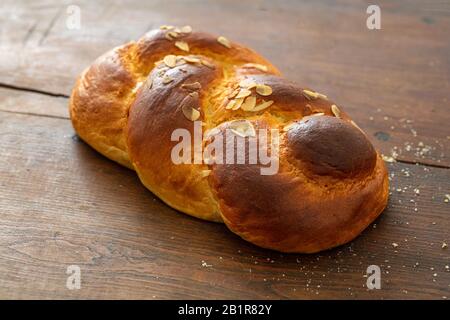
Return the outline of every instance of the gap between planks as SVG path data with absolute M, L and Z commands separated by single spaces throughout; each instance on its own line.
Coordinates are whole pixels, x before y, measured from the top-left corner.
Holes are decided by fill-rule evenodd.
M 28 92 L 46 95 L 48 96 L 55 97 L 69 98 L 70 96 L 66 94 L 56 93 L 37 89 L 24 87 L 8 84 L 4 83 L 0 83 L 0 88 L 10 89 L 12 90 Z

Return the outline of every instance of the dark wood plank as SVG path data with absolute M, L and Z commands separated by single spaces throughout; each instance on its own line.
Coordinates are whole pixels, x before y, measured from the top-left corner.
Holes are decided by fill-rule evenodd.
M 0 227 L 0 298 L 143 298 L 154 299 L 177 298 L 391 298 L 410 298 L 441 299 L 448 297 L 450 276 L 450 250 L 441 248 L 443 242 L 449 243 L 449 204 L 443 201 L 450 188 L 450 170 L 397 163 L 389 165 L 392 178 L 392 192 L 388 210 L 359 238 L 348 245 L 316 255 L 286 255 L 258 248 L 247 243 L 231 233 L 223 225 L 201 221 L 176 212 L 165 205 L 143 187 L 134 173 L 107 160 L 76 138 L 68 120 L 0 112 Z M 382 290 L 366 290 L 364 277 L 367 265 L 378 264 L 382 270 Z M 66 290 L 66 267 L 72 264 L 80 265 L 82 273 L 82 290 Z
M 399 160 L 449 167 L 450 141 L 448 127 L 450 116 L 448 110 L 450 86 L 450 43 L 447 39 L 450 32 L 450 4 L 442 1 L 425 2 L 416 0 L 397 2 L 379 1 L 382 11 L 382 30 L 370 31 L 365 26 L 367 2 L 363 1 L 325 1 L 303 2 L 289 1 L 277 2 L 269 1 L 247 2 L 238 1 L 182 2 L 155 1 L 126 3 L 105 1 L 81 1 L 82 29 L 69 31 L 65 25 L 67 17 L 65 5 L 51 1 L 35 2 L 9 0 L 0 12 L 6 19 L 3 28 L 0 55 L 0 83 L 9 84 L 68 95 L 78 74 L 98 56 L 112 47 L 139 37 L 147 30 L 163 24 L 191 24 L 194 28 L 224 35 L 255 48 L 280 67 L 287 77 L 327 94 L 352 114 L 356 122 L 373 137 L 376 145 L 385 155 L 395 154 Z
M 0 111 L 47 116 L 69 119 L 68 103 L 68 99 L 63 97 L 54 97 L 43 94 L 0 87 Z

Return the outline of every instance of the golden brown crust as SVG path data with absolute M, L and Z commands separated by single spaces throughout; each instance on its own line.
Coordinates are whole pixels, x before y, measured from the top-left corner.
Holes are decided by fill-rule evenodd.
M 226 166 L 216 169 L 212 178 L 217 192 L 224 221 L 231 230 L 246 240 L 259 246 L 284 252 L 312 253 L 335 247 L 350 241 L 360 234 L 385 208 L 388 195 L 388 183 L 386 169 L 382 160 L 378 157 L 377 165 L 371 177 L 362 181 L 346 183 L 341 181 L 334 184 L 330 179 L 327 187 L 299 175 L 294 177 L 288 164 L 283 164 L 279 174 L 275 176 L 262 176 L 256 168 L 246 168 L 239 166 L 230 167 Z M 243 175 L 247 179 L 240 179 Z
M 107 157 L 127 167 L 132 168 L 127 152 L 127 148 L 123 130 L 127 121 L 128 106 L 132 98 L 132 89 L 136 83 L 136 77 L 127 66 L 128 55 L 134 44 L 128 44 L 112 50 L 99 58 L 80 76 L 73 90 L 70 101 L 70 114 L 73 125 L 79 136 L 98 151 Z
M 359 178 L 372 172 L 376 162 L 376 152 L 371 143 L 362 132 L 350 123 L 335 117 L 327 116 L 317 116 L 308 118 L 295 124 L 287 134 L 287 146 L 295 159 L 300 160 L 308 170 L 304 170 L 313 174 L 325 176 L 331 176 L 343 179 L 356 176 Z
M 175 46 L 173 41 L 168 40 L 164 31 L 158 30 L 147 33 L 137 44 L 136 56 L 139 63 L 137 68 L 143 76 L 153 67 L 154 63 L 168 54 L 177 55 L 186 55 L 192 59 L 198 59 L 201 63 L 191 63 L 179 58 L 177 67 L 168 68 L 162 63 L 150 73 L 146 81 L 152 83 L 152 89 L 140 93 L 130 108 L 130 116 L 127 128 L 129 153 L 134 166 L 145 186 L 174 208 L 200 218 L 213 221 L 222 221 L 217 205 L 207 181 L 203 176 L 203 171 L 208 168 L 204 165 L 175 165 L 171 160 L 171 151 L 177 142 L 171 141 L 171 134 L 175 129 L 186 128 L 193 136 L 193 122 L 186 119 L 181 110 L 185 103 L 190 103 L 201 112 L 202 120 L 206 122 L 205 115 L 210 113 L 216 102 L 211 92 L 221 92 L 222 86 L 235 72 L 235 67 L 249 63 L 263 64 L 268 67 L 267 72 L 278 74 L 278 70 L 264 59 L 249 49 L 233 43 L 232 48 L 228 48 L 218 42 L 216 37 L 198 31 L 179 35 L 175 40 L 189 43 L 189 54 Z M 198 101 L 186 100 L 189 96 L 189 90 L 181 88 L 182 84 L 199 82 L 201 86 Z M 164 83 L 165 79 L 170 82 Z
M 387 172 L 383 162 L 365 135 L 342 109 L 328 100 L 326 96 L 283 79 L 277 69 L 254 51 L 222 38 L 203 33 L 170 27 L 149 32 L 137 41 L 117 48 L 101 57 L 81 75 L 73 91 L 70 102 L 70 113 L 73 124 L 80 137 L 105 156 L 136 171 L 144 185 L 172 207 L 196 217 L 212 221 L 224 221 L 231 230 L 246 240 L 263 247 L 286 252 L 314 252 L 330 248 L 352 240 L 380 214 L 386 205 L 388 193 Z M 243 121 L 255 129 L 280 129 L 279 170 L 275 175 L 261 175 L 261 164 L 175 164 L 171 156 L 175 146 L 180 142 L 172 133 L 181 128 L 194 137 L 194 120 L 203 121 L 203 131 L 215 129 L 222 135 L 230 128 Z M 235 98 L 243 87 L 242 82 L 251 82 L 252 100 Z M 203 147 L 211 143 L 211 138 L 204 138 L 200 141 Z M 269 154 L 275 150 L 267 146 Z
M 263 165 L 213 165 L 210 181 L 218 200 L 224 222 L 234 232 L 246 240 L 259 246 L 284 252 L 313 253 L 343 244 L 353 239 L 363 231 L 385 208 L 388 196 L 388 180 L 386 168 L 383 161 L 370 146 L 367 152 L 365 144 L 355 144 L 353 152 L 349 153 L 345 159 L 339 158 L 330 160 L 337 166 L 330 168 L 328 164 L 324 165 L 321 161 L 331 159 L 326 155 L 317 154 L 317 163 L 297 159 L 300 147 L 307 153 L 308 144 L 301 145 L 303 141 L 301 137 L 294 149 L 290 147 L 291 141 L 299 138 L 295 133 L 290 137 L 291 131 L 298 131 L 306 121 L 327 122 L 332 117 L 326 116 L 317 117 L 305 118 L 281 137 L 279 172 L 275 175 L 261 175 L 260 169 Z M 348 132 L 336 136 L 337 141 L 329 147 L 330 152 L 344 148 L 349 141 L 345 134 L 367 140 L 359 130 L 344 120 L 333 118 L 334 121 L 349 125 Z M 271 117 L 252 122 L 255 128 L 269 128 L 277 125 Z M 340 175 L 342 169 L 349 170 L 347 176 Z M 317 126 L 325 133 L 329 128 L 325 126 Z M 366 152 L 370 153 L 368 157 L 360 157 Z M 323 142 L 319 134 L 318 143 Z M 219 128 L 227 127 L 226 123 Z
M 146 81 L 152 83 L 152 88 L 140 91 L 131 109 L 127 127 L 129 154 L 143 184 L 167 203 L 173 207 L 184 212 L 206 220 L 221 221 L 217 204 L 213 197 L 207 181 L 202 176 L 202 170 L 208 169 L 206 165 L 174 164 L 171 158 L 172 149 L 178 144 L 178 140 L 172 141 L 172 132 L 177 129 L 185 129 L 194 137 L 194 122 L 186 118 L 181 110 L 185 105 L 194 107 L 204 114 L 202 102 L 203 93 L 207 92 L 213 81 L 221 71 L 218 66 L 212 69 L 202 65 L 197 66 L 185 64 L 168 70 L 161 77 L 158 69 L 154 70 Z M 182 88 L 182 84 L 191 84 L 196 82 L 200 84 L 202 89 L 197 92 Z M 173 81 L 163 85 L 164 77 L 170 77 Z
M 139 73 L 145 76 L 150 72 L 153 67 L 153 63 L 161 59 L 168 54 L 181 55 L 197 55 L 210 58 L 220 63 L 223 67 L 232 69 L 236 66 L 248 63 L 255 63 L 264 65 L 268 67 L 268 73 L 279 74 L 279 71 L 268 61 L 252 50 L 231 41 L 231 48 L 226 47 L 217 41 L 218 37 L 202 32 L 178 33 L 178 36 L 172 40 L 167 39 L 168 32 L 164 30 L 153 30 L 144 35 L 137 43 L 136 57 L 138 62 L 137 67 Z M 189 47 L 189 52 L 184 51 L 175 46 L 175 41 L 182 41 L 188 43 Z

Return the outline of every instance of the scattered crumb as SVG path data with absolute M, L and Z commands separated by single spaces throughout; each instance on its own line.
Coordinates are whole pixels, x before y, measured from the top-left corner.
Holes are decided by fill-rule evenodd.
M 395 158 L 391 156 L 387 156 L 382 154 L 382 156 L 381 154 L 383 160 L 387 162 L 392 163 L 396 162 L 396 159 Z
M 201 263 L 202 267 L 207 267 L 205 268 L 212 267 L 212 265 L 211 264 L 207 264 L 206 262 L 202 260 L 202 265 Z
M 395 248 L 399 247 L 398 246 L 398 244 L 396 243 L 392 243 L 392 246 Z

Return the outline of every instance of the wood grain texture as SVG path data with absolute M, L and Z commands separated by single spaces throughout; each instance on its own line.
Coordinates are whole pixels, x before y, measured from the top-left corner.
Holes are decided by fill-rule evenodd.
M 370 31 L 365 28 L 367 1 L 314 1 L 303 3 L 295 1 L 189 1 L 133 1 L 123 5 L 121 1 L 76 2 L 81 8 L 82 26 L 81 30 L 68 30 L 65 26 L 67 4 L 49 0 L 32 2 L 5 0 L 0 11 L 0 298 L 91 298 L 198 299 L 202 298 L 277 299 L 357 298 L 440 299 L 450 296 L 450 252 L 441 245 L 450 242 L 449 203 L 444 202 L 446 194 L 450 194 L 450 133 L 449 129 L 450 71 L 450 5 L 442 1 L 379 2 L 382 9 L 382 31 Z M 67 117 L 67 98 L 55 95 L 68 95 L 77 75 L 99 55 L 114 46 L 139 37 L 146 31 L 162 24 L 191 25 L 196 28 L 224 35 L 254 48 L 280 67 L 286 77 L 325 93 L 345 108 L 384 154 L 396 153 L 400 161 L 422 164 L 389 163 L 392 193 L 386 212 L 355 241 L 348 245 L 316 255 L 284 255 L 255 247 L 232 234 L 222 225 L 196 220 L 170 209 L 142 186 L 134 173 L 103 158 L 76 137 Z M 367 290 L 365 269 L 372 264 L 380 265 L 382 272 L 382 290 Z M 66 289 L 66 267 L 72 264 L 80 265 L 82 274 L 82 290 Z
M 0 297 L 19 298 L 305 298 L 440 298 L 448 294 L 450 272 L 444 267 L 450 263 L 449 251 L 441 248 L 442 242 L 448 242 L 448 204 L 444 203 L 445 193 L 450 187 L 450 170 L 392 163 L 392 193 L 388 210 L 360 237 L 349 245 L 317 255 L 284 255 L 252 246 L 231 233 L 222 225 L 193 219 L 167 207 L 140 184 L 134 173 L 103 158 L 77 138 L 68 120 L 0 112 L 0 143 L 4 149 L 0 162 L 0 207 L 2 232 L 0 236 Z M 368 291 L 365 287 L 365 270 L 370 263 L 380 265 L 383 271 L 382 290 Z M 82 290 L 76 292 L 65 289 L 66 267 L 72 264 L 80 265 L 82 272 Z M 391 243 L 399 243 L 395 249 Z M 417 187 L 420 195 L 414 194 Z
M 69 113 L 67 105 L 68 103 L 68 99 L 63 97 L 55 97 L 37 93 L 35 92 L 29 92 L 21 90 L 15 90 L 0 87 L 0 111 L 11 112 L 41 116 L 57 117 L 58 118 L 69 119 Z

